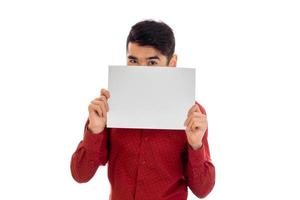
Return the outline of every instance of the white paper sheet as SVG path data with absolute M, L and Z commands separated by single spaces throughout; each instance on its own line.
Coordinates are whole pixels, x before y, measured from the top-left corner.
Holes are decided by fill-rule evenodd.
M 195 103 L 195 68 L 161 67 L 137 66 L 109 66 L 108 89 L 110 93 L 110 98 L 108 99 L 109 109 L 107 123 L 107 127 L 122 128 L 134 128 L 157 129 L 174 129 L 181 130 L 185 129 L 184 122 L 186 120 L 188 111 Z

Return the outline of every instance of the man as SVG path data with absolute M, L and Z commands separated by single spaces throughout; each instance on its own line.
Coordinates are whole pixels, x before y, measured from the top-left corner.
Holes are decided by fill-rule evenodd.
M 207 138 L 207 120 L 204 108 L 196 102 L 187 112 L 187 116 L 185 124 L 186 130 L 131 129 L 127 128 L 106 128 L 107 114 L 109 107 L 107 101 L 110 97 L 109 91 L 102 89 L 100 97 L 94 99 L 88 107 L 89 113 L 88 119 L 85 126 L 83 139 L 79 144 L 71 159 L 71 170 L 73 178 L 80 183 L 89 181 L 94 175 L 100 165 L 108 164 L 108 176 L 111 186 L 110 200 L 187 200 L 187 185 L 197 197 L 202 198 L 206 196 L 213 188 L 215 181 L 215 169 L 210 159 L 209 148 Z M 175 41 L 172 29 L 169 26 L 162 22 L 146 20 L 138 23 L 133 26 L 127 38 L 127 66 L 163 66 L 176 67 L 177 57 L 174 53 L 175 47 Z

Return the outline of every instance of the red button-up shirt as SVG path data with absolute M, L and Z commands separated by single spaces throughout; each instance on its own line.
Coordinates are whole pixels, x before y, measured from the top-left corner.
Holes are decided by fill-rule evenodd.
M 78 182 L 82 183 L 90 180 L 94 175 L 100 165 L 108 164 L 108 176 L 111 187 L 110 200 L 187 200 L 187 185 L 195 195 L 200 198 L 205 197 L 213 188 L 215 181 L 215 168 L 211 161 L 210 156 L 206 132 L 202 141 L 202 148 L 195 150 L 188 144 L 186 134 L 184 130 L 135 129 L 123 128 L 105 128 L 100 134 L 92 134 L 87 128 L 87 121 L 84 131 L 84 138 L 79 144 L 71 159 L 71 170 L 73 178 Z M 199 105 L 202 112 L 206 111 Z

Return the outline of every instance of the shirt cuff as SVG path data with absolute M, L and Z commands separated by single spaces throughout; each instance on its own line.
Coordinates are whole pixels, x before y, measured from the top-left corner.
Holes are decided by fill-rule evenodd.
M 90 151 L 99 152 L 100 150 L 100 148 L 107 130 L 106 128 L 101 132 L 97 134 L 92 133 L 87 127 L 87 125 L 86 124 L 84 132 L 83 145 L 86 149 Z
M 192 166 L 197 166 L 202 165 L 203 162 L 208 161 L 210 160 L 205 149 L 204 144 L 199 148 L 200 149 L 194 150 L 188 143 L 188 155 L 189 161 Z

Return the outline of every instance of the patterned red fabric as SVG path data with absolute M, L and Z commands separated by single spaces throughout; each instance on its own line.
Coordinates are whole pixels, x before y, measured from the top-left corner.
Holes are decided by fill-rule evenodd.
M 78 182 L 82 183 L 90 180 L 94 175 L 100 165 L 108 164 L 108 176 L 111 188 L 110 200 L 187 200 L 187 185 L 197 197 L 202 198 L 206 196 L 213 188 L 215 181 L 215 170 L 214 166 L 211 162 L 207 137 L 207 130 L 202 141 L 203 145 L 200 149 L 193 150 L 187 141 L 185 130 L 134 129 L 124 128 L 106 128 L 99 134 L 92 134 L 87 128 L 87 121 L 84 131 L 84 138 L 79 144 L 71 159 L 71 170 L 73 178 Z M 202 112 L 206 111 L 199 105 Z

